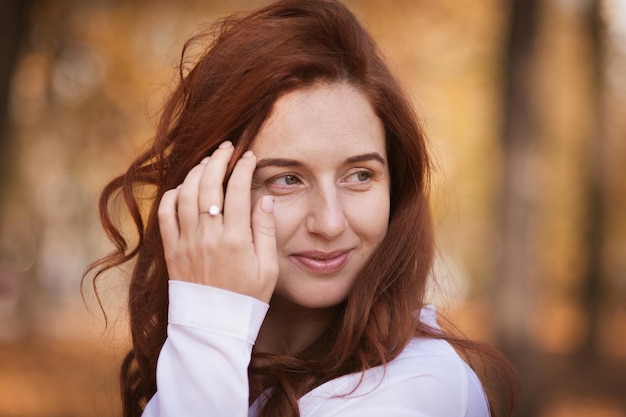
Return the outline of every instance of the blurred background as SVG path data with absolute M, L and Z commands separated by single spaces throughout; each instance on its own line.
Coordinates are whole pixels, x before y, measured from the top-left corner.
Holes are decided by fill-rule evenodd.
M 433 198 L 439 250 L 431 299 L 469 335 L 497 344 L 517 364 L 525 386 L 519 416 L 559 417 L 564 416 L 626 417 L 626 37 L 626 0 L 351 0 L 346 2 L 374 35 L 410 93 L 429 136 L 434 157 Z M 97 284 L 105 312 L 97 305 L 90 276 L 81 287 L 81 275 L 88 263 L 112 250 L 98 225 L 97 195 L 106 182 L 123 170 L 151 136 L 161 102 L 171 89 L 183 41 L 218 18 L 260 3 L 248 0 L 4 0 L 0 5 L 0 328 L 0 416 L 118 416 L 118 363 L 128 346 L 125 303 L 125 269 L 110 272 Z

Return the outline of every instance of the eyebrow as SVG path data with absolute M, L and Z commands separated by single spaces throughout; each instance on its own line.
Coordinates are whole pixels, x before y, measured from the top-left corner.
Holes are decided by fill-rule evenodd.
M 280 158 L 266 158 L 259 161 L 256 166 L 256 170 L 264 168 L 268 166 L 285 167 L 299 167 L 304 165 L 302 162 L 294 159 Z M 371 152 L 363 154 L 354 156 L 346 159 L 346 163 L 364 162 L 374 160 L 379 162 L 384 165 L 386 160 L 377 152 Z
M 384 158 L 377 152 L 371 152 L 369 153 L 363 154 L 348 158 L 346 161 L 347 163 L 362 162 L 373 160 L 375 160 L 379 162 L 384 165 L 386 163 Z

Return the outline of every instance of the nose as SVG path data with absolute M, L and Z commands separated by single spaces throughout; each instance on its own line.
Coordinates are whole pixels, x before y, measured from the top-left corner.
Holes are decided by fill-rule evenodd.
M 337 189 L 333 186 L 328 186 L 313 195 L 310 204 L 309 214 L 306 223 L 307 230 L 311 233 L 322 236 L 326 239 L 331 239 L 340 235 L 347 227 L 347 220 L 345 216 L 344 207 Z

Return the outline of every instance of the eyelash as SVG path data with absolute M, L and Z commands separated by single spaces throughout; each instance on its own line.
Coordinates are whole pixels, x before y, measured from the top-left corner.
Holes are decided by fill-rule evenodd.
M 302 183 L 299 177 L 295 174 L 283 174 L 278 176 L 273 177 L 267 180 L 267 184 L 272 185 L 272 184 L 277 185 L 281 187 L 287 187 L 295 185 Z M 353 177 L 357 177 L 355 183 L 364 183 L 372 179 L 375 175 L 370 170 L 360 169 L 360 170 L 352 172 L 345 176 L 343 182 L 347 179 Z M 285 182 L 292 181 L 296 181 L 292 183 L 282 184 L 278 185 L 279 180 L 284 180 Z M 360 177 L 364 174 L 365 178 Z
M 368 181 L 374 177 L 374 175 L 371 171 L 363 169 L 353 172 L 346 176 L 346 178 L 349 178 L 355 176 L 358 178 L 360 175 L 365 174 L 366 178 L 363 180 L 357 179 L 357 182 L 362 183 L 366 183 L 364 182 Z
M 267 182 L 269 184 L 276 184 L 278 180 L 283 179 L 287 180 L 288 178 L 293 179 L 295 179 L 298 183 L 302 182 L 297 175 L 293 174 L 284 174 L 270 178 Z M 280 185 L 281 187 L 285 187 L 290 186 L 295 184 L 286 184 L 284 185 Z

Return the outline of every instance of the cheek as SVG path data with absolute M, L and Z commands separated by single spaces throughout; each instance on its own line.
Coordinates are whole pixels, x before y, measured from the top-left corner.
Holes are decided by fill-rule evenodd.
M 274 214 L 276 229 L 276 234 L 277 244 L 279 252 L 294 236 L 299 228 L 303 225 L 306 219 L 307 206 L 303 198 L 284 199 L 279 197 L 275 198 L 274 209 Z
M 359 234 L 363 240 L 377 246 L 383 239 L 387 233 L 389 218 L 390 207 L 388 198 L 370 198 L 365 201 L 363 200 L 356 201 L 351 205 L 350 212 L 350 223 L 355 232 Z

